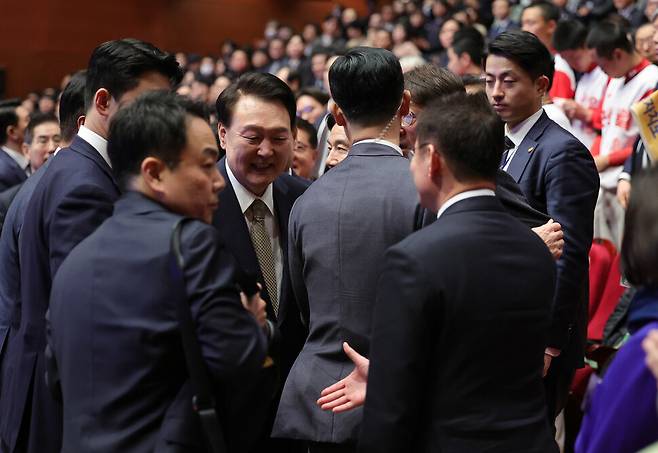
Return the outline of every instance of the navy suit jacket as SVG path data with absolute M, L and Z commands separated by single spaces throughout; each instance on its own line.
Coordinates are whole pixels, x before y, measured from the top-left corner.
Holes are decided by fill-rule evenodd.
M 247 223 L 242 212 L 234 190 L 226 172 L 225 161 L 224 157 L 216 164 L 226 183 L 225 189 L 219 194 L 219 206 L 214 215 L 213 224 L 217 229 L 223 242 L 236 259 L 242 271 L 251 277 L 255 276 L 262 287 L 261 296 L 267 303 L 268 318 L 274 321 L 280 333 L 280 337 L 272 352 L 280 368 L 280 377 L 282 383 L 303 345 L 306 337 L 306 330 L 302 324 L 297 303 L 291 288 L 287 257 L 288 223 L 290 212 L 295 201 L 306 189 L 310 183 L 300 178 L 285 174 L 280 175 L 273 183 L 274 208 L 278 225 L 280 244 L 283 260 L 283 270 L 279 301 L 279 315 L 275 316 L 252 242 Z
M 542 376 L 543 358 L 555 281 L 555 264 L 547 248 L 535 234 L 505 211 L 495 197 L 481 196 L 460 201 L 447 208 L 435 223 L 411 235 L 388 250 L 383 261 L 383 270 L 378 281 L 373 319 L 368 386 L 359 449 L 362 453 L 425 452 L 558 452 L 547 422 Z
M 91 233 L 113 212 L 113 202 L 119 197 L 119 190 L 109 166 L 98 152 L 80 137 L 76 137 L 68 149 L 64 150 L 52 161 L 34 190 L 26 211 L 19 240 L 19 255 L 21 266 L 21 317 L 20 326 L 8 346 L 5 356 L 5 375 L 3 379 L 0 406 L 0 434 L 4 442 L 12 448 L 16 445 L 25 410 L 31 413 L 22 432 L 26 434 L 28 451 L 59 451 L 61 443 L 61 408 L 53 401 L 43 378 L 45 372 L 44 351 L 46 344 L 45 320 L 52 280 L 63 260 L 74 247 Z
M 588 255 L 593 235 L 593 213 L 599 191 L 599 178 L 591 155 L 581 142 L 550 119 L 544 112 L 519 145 L 506 172 L 515 179 L 532 207 L 547 214 L 562 226 L 565 244 L 563 254 L 557 263 L 558 269 L 552 323 L 547 346 L 561 349 L 564 361 L 574 366 L 581 365 L 584 352 L 587 320 L 588 266 Z
M 8 153 L 1 149 L 0 150 L 0 191 L 3 191 L 20 183 L 26 180 L 27 176 L 25 172 Z
M 192 410 L 192 398 L 179 398 L 187 379 L 187 367 L 180 334 L 178 308 L 181 296 L 189 305 L 203 359 L 214 383 L 238 382 L 242 388 L 262 366 L 267 348 L 266 338 L 253 317 L 242 306 L 234 281 L 235 262 L 221 245 L 215 228 L 198 221 L 187 221 L 181 230 L 181 251 L 184 258 L 184 282 L 170 277 L 171 260 L 170 245 L 173 225 L 182 217 L 137 192 L 127 192 L 116 204 L 114 215 L 77 246 L 64 261 L 53 281 L 50 309 L 49 348 L 54 354 L 63 394 L 63 452 L 127 452 L 168 451 L 175 445 L 182 451 L 205 451 L 200 425 Z M 249 429 L 250 420 L 233 420 L 238 426 L 227 427 L 225 434 L 233 436 Z M 231 448 L 231 452 L 247 450 L 243 444 Z

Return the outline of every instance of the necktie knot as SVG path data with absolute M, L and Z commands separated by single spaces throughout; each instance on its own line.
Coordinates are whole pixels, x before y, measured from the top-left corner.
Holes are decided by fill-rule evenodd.
M 267 205 L 260 199 L 255 199 L 250 206 L 252 217 L 254 221 L 263 221 L 269 212 Z
M 505 151 L 508 151 L 512 149 L 516 146 L 512 140 L 507 136 L 505 136 Z

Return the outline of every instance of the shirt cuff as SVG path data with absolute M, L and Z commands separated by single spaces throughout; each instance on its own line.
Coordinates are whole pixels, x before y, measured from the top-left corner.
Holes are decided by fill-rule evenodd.
M 631 176 L 630 174 L 626 172 L 621 172 L 618 178 L 620 180 L 624 180 L 629 181 L 631 180 Z
M 559 356 L 561 352 L 559 349 L 551 347 L 547 347 L 544 353 L 554 358 Z

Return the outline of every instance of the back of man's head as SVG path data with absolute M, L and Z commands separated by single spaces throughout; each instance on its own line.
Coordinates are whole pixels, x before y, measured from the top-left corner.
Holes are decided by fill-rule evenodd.
M 418 141 L 420 145 L 431 143 L 442 153 L 446 160 L 451 172 L 458 182 L 469 183 L 480 181 L 494 182 L 502 154 L 504 145 L 504 126 L 500 118 L 492 109 L 485 96 L 481 93 L 469 95 L 462 92 L 443 96 L 433 102 L 421 113 L 417 128 Z
M 158 72 L 170 80 L 173 87 L 182 80 L 182 72 L 173 54 L 166 53 L 149 43 L 130 38 L 105 42 L 94 49 L 88 65 L 85 92 L 85 108 L 87 112 L 93 103 L 96 92 L 101 88 L 105 88 L 115 100 L 120 99 L 123 94 L 137 86 L 142 75 L 148 72 Z
M 16 112 L 16 106 L 10 105 L 6 106 L 0 106 L 0 146 L 5 145 L 7 141 L 8 137 L 7 132 L 7 128 L 11 126 L 18 126 L 18 116 Z
M 476 66 L 480 67 L 482 63 L 483 51 L 484 53 L 483 45 L 482 43 L 469 38 L 462 38 L 458 40 L 453 42 L 453 52 L 459 57 L 465 53 L 469 56 L 472 63 Z
M 402 70 L 398 60 L 392 53 L 384 49 L 360 47 L 356 47 L 348 51 L 345 55 L 338 57 L 331 67 L 329 73 L 329 80 L 332 97 L 345 116 L 348 121 L 360 126 L 365 127 L 388 123 L 396 113 L 401 104 L 404 87 L 404 80 Z
M 411 102 L 421 107 L 423 107 L 442 96 L 454 93 L 465 93 L 463 82 L 455 74 L 444 68 L 440 68 L 430 64 L 425 64 L 409 72 L 404 75 L 404 88 L 410 92 L 411 96 Z
M 181 155 L 187 143 L 187 121 L 190 116 L 207 120 L 203 103 L 197 103 L 172 93 L 161 91 L 152 91 L 139 96 L 133 103 L 118 111 L 110 126 L 107 150 L 112 163 L 112 168 L 123 191 L 130 188 L 132 179 L 140 174 L 142 161 L 149 156 L 155 157 L 163 162 L 171 169 L 175 169 L 180 161 Z
M 549 51 L 535 35 L 529 32 L 523 31 L 509 31 L 501 34 L 490 43 L 488 51 L 489 56 L 493 55 L 505 58 L 517 64 L 522 70 L 526 72 L 533 81 L 542 76 L 546 76 L 549 80 L 548 90 L 552 83 L 554 72 L 554 64 L 553 59 Z
M 25 130 L 23 142 L 28 145 L 30 145 L 34 138 L 34 132 L 35 128 L 43 124 L 48 123 L 54 123 L 59 126 L 58 118 L 54 114 L 50 113 L 35 113 L 31 118 Z
M 556 51 L 561 52 L 580 49 L 585 47 L 588 33 L 587 27 L 577 20 L 566 20 L 558 22 L 555 33 L 552 39 L 553 45 Z
M 252 72 L 241 76 L 221 93 L 216 102 L 216 109 L 218 122 L 226 127 L 230 127 L 234 108 L 239 100 L 243 96 L 253 96 L 262 100 L 270 102 L 278 103 L 284 107 L 289 114 L 291 129 L 294 129 L 296 125 L 296 101 L 295 96 L 287 84 L 272 74 Z
M 618 22 L 608 21 L 604 21 L 592 27 L 587 37 L 587 48 L 594 48 L 599 57 L 607 58 L 611 58 L 615 49 L 620 49 L 627 53 L 633 53 L 634 49 L 632 41 L 627 28 Z
M 530 8 L 538 8 L 542 17 L 545 22 L 553 21 L 557 23 L 560 18 L 560 11 L 558 7 L 552 2 L 545 0 L 535 0 L 525 7 L 524 10 Z
M 61 94 L 59 105 L 59 114 L 61 134 L 62 140 L 64 144 L 70 143 L 78 131 L 78 119 L 85 114 L 85 102 L 84 102 L 86 78 L 86 71 L 82 70 L 75 73 Z

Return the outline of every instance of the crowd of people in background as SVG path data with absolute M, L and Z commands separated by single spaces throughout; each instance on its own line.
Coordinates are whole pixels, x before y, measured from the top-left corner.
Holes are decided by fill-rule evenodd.
M 64 77 L 61 86 L 0 102 L 0 452 L 46 451 L 44 441 L 58 451 L 164 451 L 180 443 L 184 451 L 214 451 L 215 442 L 225 442 L 231 451 L 340 452 L 392 451 L 510 451 L 632 452 L 658 441 L 656 400 L 658 348 L 657 174 L 651 163 L 658 157 L 658 0 L 394 0 L 364 15 L 338 5 L 319 24 L 309 23 L 299 30 L 278 21 L 267 22 L 262 36 L 250 43 L 223 42 L 214 55 L 160 50 L 138 40 L 111 41 L 96 48 L 87 69 Z M 209 374 L 228 386 L 242 379 L 220 430 L 163 423 L 161 419 L 194 417 L 190 399 L 203 393 L 189 350 L 199 348 Z M 213 226 L 183 225 L 178 265 L 183 276 L 155 290 L 139 309 L 113 307 L 114 301 L 135 296 L 123 288 L 169 278 L 172 213 L 197 219 Z M 172 318 L 158 313 L 158 300 L 172 296 L 189 302 L 199 342 L 172 340 Z M 193 389 L 176 370 L 153 395 L 123 378 L 121 366 L 155 377 L 164 357 L 188 367 Z M 99 361 L 85 348 L 99 329 L 123 331 L 94 352 L 111 358 L 118 344 L 135 354 L 118 362 Z M 143 318 L 156 319 L 153 336 L 163 336 L 144 355 L 123 323 L 138 326 Z M 97 380 L 75 374 L 76 366 L 108 374 L 97 385 L 106 394 L 94 403 L 85 386 Z M 98 312 L 120 321 L 103 323 L 85 310 L 91 298 Z M 143 426 L 129 426 L 122 417 L 142 415 Z M 240 434 L 239 417 L 253 417 L 253 425 Z M 135 57 L 135 69 L 121 66 L 116 57 Z M 119 268 L 126 275 L 90 281 Z M 85 420 L 91 407 L 100 410 L 102 418 Z M 205 300 L 214 296 L 224 301 L 211 310 Z M 153 239 L 153 247 L 142 253 L 139 244 Z M 127 410 L 116 401 L 140 400 Z M 265 146 L 269 158 L 255 157 Z

